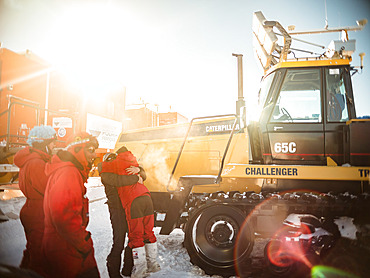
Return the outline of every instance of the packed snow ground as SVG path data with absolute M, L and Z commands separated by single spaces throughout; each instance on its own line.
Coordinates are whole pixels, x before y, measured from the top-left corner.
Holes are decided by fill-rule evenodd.
M 95 250 L 95 256 L 101 276 L 103 278 L 109 278 L 105 263 L 111 247 L 112 241 L 112 231 L 109 218 L 109 214 L 103 187 L 100 182 L 100 178 L 90 178 L 87 185 L 90 204 L 90 221 L 87 229 L 91 232 Z M 150 275 L 154 278 L 159 277 L 211 277 L 205 274 L 203 270 L 196 266 L 192 265 L 186 250 L 182 245 L 184 236 L 182 230 L 178 229 L 174 230 L 170 235 L 159 235 L 159 228 L 155 228 L 155 233 L 158 240 L 158 258 L 162 269 L 158 272 Z M 23 228 L 19 218 L 19 213 L 25 201 L 25 197 L 17 197 L 7 200 L 0 200 L 0 209 L 6 215 L 0 217 L 9 219 L 0 223 L 0 264 L 5 264 L 14 266 L 18 266 L 21 261 L 26 242 Z M 215 278 L 220 276 L 211 276 Z

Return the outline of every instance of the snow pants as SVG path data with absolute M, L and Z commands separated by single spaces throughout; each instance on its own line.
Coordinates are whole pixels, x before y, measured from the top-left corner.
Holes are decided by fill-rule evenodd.
M 125 212 L 122 206 L 118 207 L 116 206 L 112 206 L 108 204 L 108 207 L 110 215 L 110 219 L 112 227 L 113 235 L 113 242 L 111 250 L 109 255 L 107 256 L 110 257 L 121 256 L 122 253 L 124 249 L 125 239 L 126 234 L 128 230 L 128 229 Z
M 123 208 L 120 200 L 117 193 L 117 198 L 118 204 L 111 204 L 108 200 L 108 206 L 113 235 L 113 241 L 111 250 L 106 260 L 107 262 L 107 266 L 109 277 L 120 277 L 121 264 L 122 258 L 122 253 L 124 249 L 125 238 L 128 231 L 128 226 L 127 224 L 125 212 Z
M 150 195 L 143 195 L 134 199 L 130 205 L 126 207 L 126 215 L 129 231 L 128 236 L 129 240 L 128 247 L 133 248 L 141 247 L 145 245 L 145 243 L 153 243 L 157 240 L 154 234 L 153 227 L 154 229 L 154 213 L 152 200 Z
M 47 278 L 100 278 L 100 276 L 94 256 L 94 250 L 93 247 L 88 254 L 82 254 L 76 249 L 72 247 L 58 235 L 54 233 L 49 233 L 45 230 L 43 242 L 43 250 L 48 269 L 48 273 Z M 86 239 L 92 247 L 93 245 L 92 238 Z
M 44 268 L 45 265 L 42 250 L 41 248 L 44 229 L 44 225 L 43 200 L 27 200 L 21 210 L 20 215 L 20 219 L 23 226 L 27 242 L 26 244 L 26 248 L 23 253 L 23 257 L 20 266 L 21 268 L 30 269 L 34 271 L 43 276 L 45 275 Z

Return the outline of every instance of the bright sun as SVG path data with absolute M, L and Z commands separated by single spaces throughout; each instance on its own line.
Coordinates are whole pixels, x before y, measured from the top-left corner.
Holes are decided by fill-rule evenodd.
M 54 24 L 50 26 L 50 33 L 47 39 L 48 48 L 45 54 L 56 69 L 62 72 L 83 92 L 89 92 L 89 94 L 104 94 L 104 89 L 107 93 L 112 87 L 123 86 L 125 73 L 122 65 L 125 57 L 118 54 L 125 52 L 125 37 L 121 28 L 127 24 L 129 18 L 120 11 L 108 5 L 98 5 L 70 6 L 57 17 Z

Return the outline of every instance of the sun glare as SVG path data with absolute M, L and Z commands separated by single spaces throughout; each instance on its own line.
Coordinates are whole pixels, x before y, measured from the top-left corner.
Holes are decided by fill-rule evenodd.
M 125 56 L 119 55 L 125 52 L 125 36 L 121 26 L 127 26 L 129 19 L 128 15 L 122 14 L 122 11 L 115 9 L 108 5 L 85 5 L 83 6 L 71 6 L 66 10 L 61 12 L 60 16 L 55 18 L 55 23 L 50 26 L 50 32 L 47 43 L 49 47 L 45 50 L 45 54 L 58 71 L 60 71 L 76 86 L 83 92 L 88 90 L 89 94 L 96 92 L 96 94 L 108 93 L 112 87 L 117 87 L 117 84 L 123 85 L 125 73 L 122 65 Z

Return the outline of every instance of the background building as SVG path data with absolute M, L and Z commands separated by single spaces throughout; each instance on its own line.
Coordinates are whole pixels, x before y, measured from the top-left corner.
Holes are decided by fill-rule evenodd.
M 159 113 L 159 126 L 167 125 L 172 124 L 188 122 L 188 119 L 182 115 L 176 112 L 169 112 L 167 113 Z
M 50 64 L 28 50 L 24 53 L 16 53 L 0 46 L 0 140 L 1 144 L 8 147 L 12 145 L 24 145 L 29 132 L 35 125 L 51 125 L 56 129 L 59 141 L 65 141 L 74 131 L 86 131 L 98 137 L 102 154 L 108 149 L 113 149 L 121 131 L 178 123 L 187 122 L 187 118 L 176 112 L 158 113 L 158 105 L 152 105 L 144 102 L 136 105 L 126 105 L 126 87 L 99 88 L 93 83 L 89 88 L 78 86 L 80 82 L 76 84 L 69 82 L 67 78 L 59 72 L 53 69 Z
M 124 130 L 130 130 L 143 128 L 174 124 L 179 123 L 188 122 L 188 119 L 182 115 L 176 112 L 160 113 L 156 111 L 158 107 L 157 106 L 151 107 L 151 105 L 146 103 L 142 104 L 132 105 L 126 107 L 125 113 L 124 126 Z

